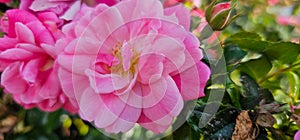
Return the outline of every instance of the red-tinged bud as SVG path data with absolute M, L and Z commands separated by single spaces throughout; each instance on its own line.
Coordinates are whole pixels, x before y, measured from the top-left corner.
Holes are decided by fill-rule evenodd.
M 219 3 L 217 4 L 215 0 L 207 9 L 206 12 L 206 19 L 209 24 L 213 30 L 218 30 L 216 31 L 222 30 L 230 24 L 234 18 L 231 18 L 231 12 L 233 7 L 231 4 L 231 2 L 225 2 Z
M 212 14 L 211 15 L 212 19 L 224 12 L 229 11 L 227 10 L 231 10 L 231 3 L 229 2 L 221 2 L 223 3 L 219 3 L 214 6 L 212 10 Z

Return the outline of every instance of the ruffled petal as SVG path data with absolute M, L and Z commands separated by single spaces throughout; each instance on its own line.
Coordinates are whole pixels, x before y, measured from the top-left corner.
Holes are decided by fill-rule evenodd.
M 40 69 L 40 68 L 43 64 L 44 59 L 36 59 L 29 61 L 30 62 L 24 64 L 20 71 L 20 73 L 23 79 L 27 82 L 28 82 L 29 85 L 33 85 L 35 82 L 38 76 Z
M 17 63 L 11 65 L 4 70 L 1 76 L 1 84 L 8 93 L 19 94 L 19 93 L 23 93 L 27 90 L 28 86 L 25 81 L 23 81 L 19 73 L 19 67 Z M 16 89 L 16 85 L 18 85 L 17 87 Z
M 178 74 L 178 75 L 173 76 L 173 78 L 177 85 L 184 100 L 192 100 L 205 96 L 204 91 L 205 86 L 207 81 L 208 80 L 210 75 L 210 71 L 209 67 L 202 62 L 198 62 L 197 64 L 192 67 L 191 67 L 183 72 Z
M 6 11 L 6 16 L 7 14 L 9 24 L 8 31 L 8 36 L 12 38 L 15 38 L 16 36 L 15 27 L 15 23 L 19 22 L 25 24 L 23 25 L 27 25 L 27 23 L 34 22 L 34 21 L 38 21 L 38 18 L 36 17 L 32 14 L 28 12 L 23 10 L 13 9 L 14 10 L 10 10 Z
M 182 5 L 183 4 L 178 4 L 178 5 L 167 8 L 164 10 L 164 14 L 168 16 L 173 14 L 177 17 L 178 21 L 179 24 L 183 26 L 186 30 L 189 30 L 190 28 L 190 14 L 189 10 Z
M 8 38 L 4 37 L 5 38 L 0 38 L 0 43 L 1 41 L 0 46 L 0 50 L 3 51 L 7 49 L 10 49 L 15 47 L 18 42 L 16 39 L 12 38 Z
M 90 70 L 86 70 L 86 75 L 89 77 L 90 83 L 92 87 L 95 91 L 97 93 L 103 93 L 103 94 L 107 93 L 111 93 L 115 91 L 119 90 L 130 84 L 130 79 L 129 75 L 127 75 L 124 77 L 119 75 L 113 74 L 105 74 L 107 75 L 98 74 L 94 71 Z
M 164 66 L 163 67 L 163 62 L 165 58 L 164 56 L 160 54 L 150 53 L 149 54 L 145 54 L 139 57 L 138 67 L 139 77 L 139 81 L 144 84 L 151 84 L 151 82 L 154 82 L 161 78 L 163 72 Z
M 18 48 L 12 48 L 14 49 L 9 49 L 0 53 L 0 59 L 4 60 L 15 61 L 22 61 L 30 59 L 34 57 L 34 54 L 26 50 Z
M 162 125 L 167 125 L 171 123 L 172 123 L 174 117 L 178 115 L 181 111 L 183 107 L 183 101 L 179 91 L 174 81 L 169 77 L 166 78 L 167 85 L 167 89 L 165 93 L 163 98 L 155 105 L 151 107 L 147 108 L 143 108 L 143 112 L 147 118 L 148 118 L 152 121 L 158 123 Z
M 35 40 L 33 32 L 32 32 L 28 27 L 21 23 L 16 23 L 15 25 L 15 29 L 18 41 L 22 43 L 28 43 L 35 44 Z

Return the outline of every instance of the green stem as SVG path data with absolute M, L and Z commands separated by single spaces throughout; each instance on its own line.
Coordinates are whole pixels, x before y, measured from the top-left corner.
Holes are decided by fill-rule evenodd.
M 288 71 L 297 66 L 300 65 L 300 61 L 299 63 L 294 64 L 286 68 L 282 69 L 279 70 L 271 74 L 270 74 L 263 78 L 258 81 L 259 85 L 260 84 L 273 77 Z

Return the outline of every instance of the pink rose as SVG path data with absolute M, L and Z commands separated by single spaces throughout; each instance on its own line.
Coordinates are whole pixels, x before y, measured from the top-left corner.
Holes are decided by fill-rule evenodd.
M 294 140 L 300 140 L 300 130 L 298 130 L 294 136 Z
M 81 7 L 82 2 L 84 2 L 90 6 L 94 6 L 100 3 L 104 3 L 108 5 L 112 5 L 118 2 L 118 0 L 22 0 L 20 5 L 20 9 L 27 10 L 31 10 L 35 12 L 52 12 L 58 15 L 61 19 L 68 20 L 72 20 L 80 9 Z
M 181 111 L 183 107 L 183 101 L 196 99 L 200 97 L 204 96 L 204 88 L 209 77 L 210 73 L 209 69 L 201 60 L 203 56 L 199 46 L 200 44 L 197 38 L 189 32 L 190 22 L 189 11 L 181 5 L 165 9 L 163 9 L 162 3 L 157 0 L 125 0 L 111 7 L 104 5 L 99 5 L 93 9 L 85 10 L 83 15 L 79 18 L 63 28 L 64 33 L 69 37 L 62 40 L 69 42 L 63 53 L 59 55 L 58 60 L 60 65 L 59 74 L 63 89 L 70 98 L 76 98 L 79 105 L 79 113 L 82 118 L 86 120 L 94 123 L 96 127 L 103 128 L 108 132 L 116 133 L 129 131 L 136 123 L 156 133 L 162 133 L 171 125 L 174 119 Z
M 1 70 L 3 70 L 1 77 L 1 84 L 6 92 L 12 94 L 16 102 L 26 108 L 37 107 L 44 111 L 53 111 L 62 107 L 67 110 L 73 113 L 77 112 L 77 108 L 75 103 L 67 98 L 62 91 L 58 76 L 58 72 L 56 58 L 59 52 L 63 50 L 63 48 L 53 48 L 56 41 L 53 34 L 54 30 L 50 32 L 41 21 L 35 16 L 27 11 L 19 10 L 10 10 L 6 12 L 6 16 L 1 19 L 1 27 L 7 33 L 4 37 L 0 39 L 0 60 Z M 47 19 L 45 18 L 42 20 L 50 22 L 51 17 Z M 53 25 L 48 27 L 54 27 Z
M 11 0 L 0 0 L 0 3 L 7 3 L 11 2 Z

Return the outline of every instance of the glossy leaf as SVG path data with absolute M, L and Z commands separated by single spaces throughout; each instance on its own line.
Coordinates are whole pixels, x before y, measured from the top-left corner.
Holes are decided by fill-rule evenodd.
M 230 78 L 227 78 L 227 82 L 226 80 L 227 85 L 226 88 L 227 86 L 226 90 L 228 94 L 230 97 L 231 101 L 236 108 L 241 109 L 240 100 L 241 96 L 240 98 L 240 93 L 239 89 L 233 82 Z
M 256 33 L 248 32 L 240 32 L 235 34 L 234 34 L 227 38 L 225 42 L 232 42 L 232 40 L 243 39 L 247 39 L 258 40 L 262 40 L 262 37 Z
M 26 121 L 31 124 L 35 124 L 35 126 L 34 127 L 38 129 L 36 130 L 43 130 L 47 133 L 49 133 L 53 130 L 57 128 L 60 124 L 60 122 L 59 118 L 62 113 L 62 110 L 57 111 L 52 113 L 44 112 L 42 112 L 37 109 L 33 109 L 29 111 L 28 111 L 26 115 Z
M 277 60 L 287 64 L 291 63 L 296 60 L 299 54 L 300 50 L 300 46 L 299 44 L 295 44 L 290 42 L 282 42 L 280 43 L 276 43 L 269 46 L 264 50 L 264 53 L 269 57 L 274 60 Z
M 259 105 L 259 104 L 262 100 L 266 103 L 272 103 L 274 100 L 272 93 L 271 93 L 266 89 L 262 89 L 256 82 L 256 81 L 246 74 L 242 73 L 241 76 L 241 84 L 242 82 L 244 93 L 243 91 L 242 97 L 240 101 L 241 105 L 243 109 L 254 109 L 255 107 Z
M 300 90 L 299 92 L 300 82 L 299 77 L 296 73 L 292 72 L 288 72 L 287 74 L 286 72 L 287 79 L 289 83 L 289 93 L 290 97 L 292 97 L 295 102 L 298 100 L 299 94 Z
M 257 80 L 261 78 L 262 78 L 267 75 L 267 73 L 271 70 L 272 66 L 271 62 L 265 57 L 261 57 L 261 58 L 249 61 L 241 64 L 238 69 L 242 72 L 246 73 L 252 77 L 253 78 Z
M 235 121 L 235 119 L 238 114 L 238 110 L 234 108 L 229 106 L 221 105 L 218 112 L 216 114 L 210 114 L 210 112 L 202 112 L 205 106 L 200 106 L 197 106 L 195 110 L 189 119 L 189 123 L 192 127 L 192 128 L 200 133 L 205 134 L 204 138 L 212 138 L 210 139 L 216 138 L 216 136 L 219 138 L 225 138 L 231 137 L 233 130 L 232 132 L 233 127 L 232 125 Z M 197 124 L 202 123 L 204 122 L 208 124 L 203 128 L 199 128 L 200 125 Z M 214 107 L 216 103 L 210 103 L 206 105 L 206 106 L 210 106 Z M 212 117 L 211 119 L 212 115 L 214 116 L 213 119 Z M 205 121 L 209 121 L 208 123 Z M 207 120 L 204 119 L 208 118 L 207 119 Z
M 234 132 L 235 123 L 231 123 L 227 125 L 222 128 L 215 133 L 209 138 L 213 139 L 230 139 L 232 135 L 233 130 Z
M 265 48 L 271 44 L 270 42 L 264 41 L 262 39 L 258 34 L 247 32 L 241 32 L 233 35 L 226 39 L 224 43 L 227 45 L 234 44 L 236 44 L 239 48 L 255 52 L 261 52 L 266 49 Z
M 243 109 L 253 109 L 258 105 L 260 101 L 259 96 L 259 87 L 255 81 L 250 77 L 246 74 L 241 74 L 241 82 L 243 85 L 244 92 L 243 93 L 243 97 L 240 101 Z
M 244 56 L 248 53 L 242 50 L 238 47 L 236 46 L 238 45 L 228 45 L 224 47 L 224 54 L 227 65 L 230 65 L 235 64 L 241 61 L 242 58 L 244 58 Z

